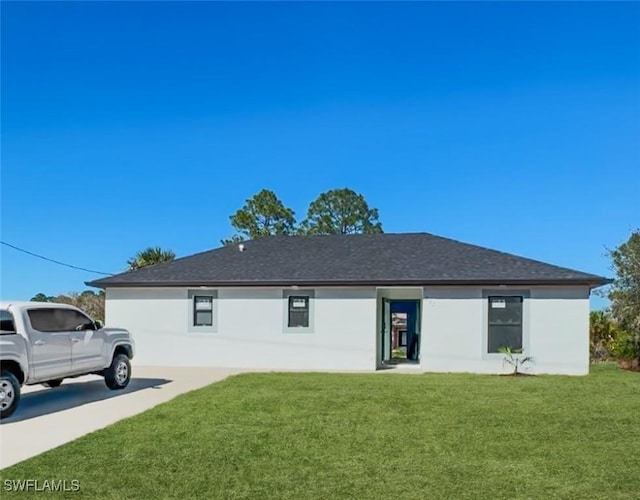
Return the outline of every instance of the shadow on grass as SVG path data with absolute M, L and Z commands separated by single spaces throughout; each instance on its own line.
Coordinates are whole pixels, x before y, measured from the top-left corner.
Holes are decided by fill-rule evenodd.
M 127 394 L 150 388 L 157 388 L 171 382 L 171 380 L 160 378 L 133 378 L 125 390 L 111 390 L 106 387 L 103 379 L 94 380 L 83 382 L 74 382 L 72 378 L 57 388 L 48 388 L 23 394 L 18 407 L 12 416 L 1 420 L 0 425 L 23 421 L 81 406 L 90 403 L 113 398 Z

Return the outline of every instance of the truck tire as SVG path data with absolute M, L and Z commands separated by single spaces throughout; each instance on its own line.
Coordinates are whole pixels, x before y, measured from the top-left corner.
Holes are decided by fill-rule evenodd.
M 19 404 L 21 392 L 20 391 L 20 384 L 14 374 L 7 370 L 2 370 L 0 373 L 0 419 L 9 417 L 15 410 Z
M 131 376 L 131 366 L 128 357 L 124 354 L 116 354 L 114 357 L 110 366 L 105 371 L 104 379 L 107 387 L 112 390 L 122 390 L 128 386 Z
M 59 387 L 61 384 L 63 380 L 64 379 L 57 379 L 53 380 L 50 380 L 41 384 L 44 385 L 45 387 L 54 388 Z

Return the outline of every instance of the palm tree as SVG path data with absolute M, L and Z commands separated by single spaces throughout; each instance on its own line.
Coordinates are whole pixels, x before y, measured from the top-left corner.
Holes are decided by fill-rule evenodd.
M 139 251 L 135 256 L 127 261 L 128 270 L 135 270 L 165 262 L 174 260 L 176 256 L 174 252 L 170 250 L 164 250 L 159 247 L 150 247 L 142 251 Z

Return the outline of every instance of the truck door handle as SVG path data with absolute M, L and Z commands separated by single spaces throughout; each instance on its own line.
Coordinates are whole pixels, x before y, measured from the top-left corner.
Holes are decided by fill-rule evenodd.
M 46 344 L 47 343 L 43 340 L 36 340 L 35 342 L 34 340 L 34 345 L 39 346 Z
M 76 343 L 81 342 L 82 339 L 74 337 L 72 338 L 71 339 L 72 343 Z

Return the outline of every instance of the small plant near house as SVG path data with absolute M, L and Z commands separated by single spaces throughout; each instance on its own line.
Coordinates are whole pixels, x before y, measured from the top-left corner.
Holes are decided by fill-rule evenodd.
M 504 354 L 503 362 L 503 366 L 508 365 L 514 370 L 509 374 L 514 376 L 523 375 L 529 375 L 522 372 L 524 365 L 534 362 L 532 356 L 523 356 L 523 349 L 513 349 L 504 345 L 503 347 L 499 348 L 499 353 Z

